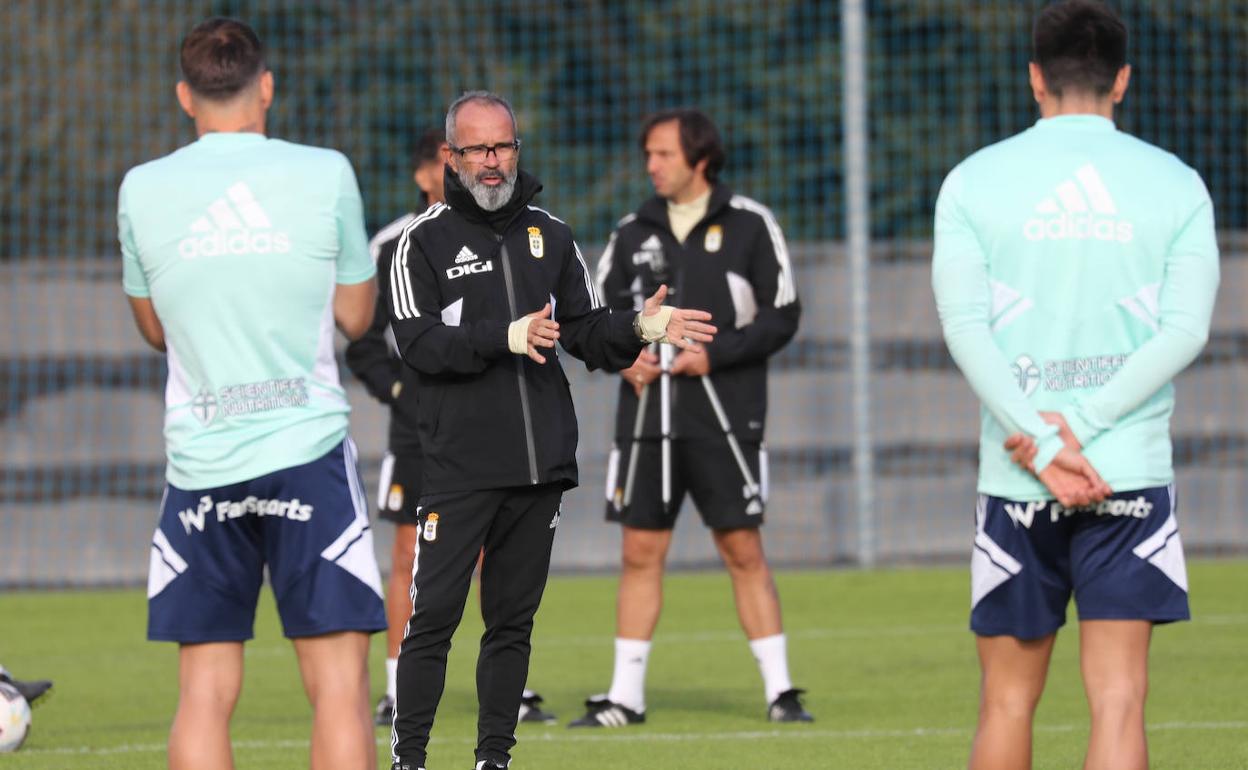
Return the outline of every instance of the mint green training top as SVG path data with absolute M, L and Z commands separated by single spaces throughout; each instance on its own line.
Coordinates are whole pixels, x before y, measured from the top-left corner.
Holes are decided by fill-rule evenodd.
M 348 160 L 336 151 L 298 145 L 252 133 L 209 133 L 171 154 L 129 170 L 120 188 L 118 220 L 125 292 L 132 297 L 150 297 L 166 334 L 168 368 L 165 425 L 168 482 L 185 490 L 200 490 L 240 482 L 316 460 L 346 438 L 349 407 L 339 380 L 334 350 L 335 327 L 332 304 L 335 285 L 360 283 L 373 277 L 356 178 Z
M 1207 338 L 1219 275 L 1212 203 L 1199 174 L 1172 155 L 1116 129 L 1112 121 L 1092 114 L 1044 118 L 1022 133 L 976 152 L 956 167 L 945 180 L 936 205 L 933 286 L 948 350 L 981 401 L 979 492 L 1022 501 L 1052 498 L 1037 478 L 1013 465 L 1002 443 L 1019 430 L 1038 440 L 1037 470 L 1045 468 L 1062 445 L 1055 428 L 1042 422 L 1038 411 L 1061 411 L 1079 440 L 1089 461 L 1116 492 L 1165 485 L 1173 481 L 1169 424 L 1174 405 L 1173 378 L 1197 356 Z

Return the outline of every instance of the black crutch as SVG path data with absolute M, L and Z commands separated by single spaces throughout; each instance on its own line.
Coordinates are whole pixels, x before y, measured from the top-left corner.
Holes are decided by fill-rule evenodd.
M 651 382 L 643 386 L 639 399 L 635 417 L 624 490 L 622 506 L 626 509 L 631 503 L 635 482 L 637 462 L 639 456 L 640 442 L 650 389 Z
M 673 353 L 671 344 L 659 343 L 661 375 L 660 404 L 662 475 L 662 500 L 665 513 L 668 509 L 671 499 L 671 370 L 673 359 Z
M 756 482 L 737 439 L 732 430 L 725 411 L 709 376 L 704 375 L 700 378 L 720 425 L 744 479 L 743 496 L 748 502 L 746 510 L 747 514 L 758 514 L 763 512 L 762 489 Z

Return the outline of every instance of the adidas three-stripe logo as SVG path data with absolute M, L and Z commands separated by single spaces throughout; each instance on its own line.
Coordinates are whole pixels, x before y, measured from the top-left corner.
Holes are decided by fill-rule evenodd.
M 1118 208 L 1095 166 L 1086 164 L 1075 170 L 1073 178 L 1064 180 L 1055 186 L 1053 195 L 1044 198 L 1035 207 L 1036 216 L 1027 220 L 1023 227 L 1023 236 L 1030 241 L 1091 240 L 1125 243 L 1133 241 L 1133 222 L 1118 217 Z
M 602 725 L 608 727 L 624 727 L 631 723 L 628 716 L 618 705 L 612 705 L 597 712 L 594 716 L 597 721 Z
M 274 229 L 268 214 L 245 183 L 240 181 L 227 188 L 224 196 L 217 198 L 208 205 L 206 214 L 196 218 L 189 226 L 190 235 L 178 242 L 178 253 L 186 259 L 227 254 L 251 254 L 288 253 L 291 249 L 289 233 Z

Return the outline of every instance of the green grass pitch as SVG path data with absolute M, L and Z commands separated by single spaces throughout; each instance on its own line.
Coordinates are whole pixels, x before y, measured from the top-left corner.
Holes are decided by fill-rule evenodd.
M 537 621 L 531 682 L 561 719 L 560 726 L 520 726 L 513 768 L 568 768 L 922 768 L 964 768 L 975 720 L 978 677 L 972 637 L 966 629 L 968 573 L 959 567 L 873 571 L 810 571 L 779 574 L 793 674 L 817 720 L 813 725 L 771 725 L 765 721 L 760 678 L 736 623 L 728 580 L 723 573 L 673 575 L 649 668 L 648 724 L 624 730 L 571 731 L 561 724 L 578 715 L 584 696 L 607 689 L 611 668 L 615 579 L 600 577 L 553 578 Z M 54 696 L 36 710 L 32 734 L 20 753 L 0 756 L 0 770 L 35 768 L 160 768 L 175 697 L 176 648 L 144 641 L 145 601 L 141 590 L 11 593 L 0 595 L 0 661 L 21 676 L 54 678 Z M 1190 565 L 1195 621 L 1159 628 L 1154 636 L 1149 722 L 1153 768 L 1248 768 L 1248 561 L 1199 561 Z M 239 768 L 305 768 L 309 717 L 289 643 L 281 637 L 271 600 L 265 597 L 255 639 L 247 645 L 245 688 L 232 726 Z M 1079 767 L 1088 722 L 1077 670 L 1077 637 L 1072 624 L 1059 638 L 1047 690 L 1037 717 L 1036 768 Z M 430 770 L 463 770 L 471 766 L 475 732 L 474 660 L 481 623 L 473 599 L 458 635 L 430 752 Z M 381 636 L 373 642 L 374 691 L 384 684 Z M 388 733 L 378 730 L 379 764 L 387 767 Z

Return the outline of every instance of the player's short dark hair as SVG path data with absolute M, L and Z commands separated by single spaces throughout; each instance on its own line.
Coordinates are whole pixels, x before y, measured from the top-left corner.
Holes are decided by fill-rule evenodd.
M 719 173 L 725 165 L 726 158 L 720 133 L 712 120 L 702 111 L 692 108 L 676 108 L 659 111 L 648 116 L 643 125 L 640 137 L 640 145 L 644 149 L 647 138 L 654 127 L 660 124 L 674 121 L 678 121 L 680 145 L 688 166 L 695 166 L 704 159 L 707 160 L 705 175 L 708 181 L 716 183 Z
M 1045 7 L 1036 18 L 1033 30 L 1034 61 L 1040 68 L 1049 91 L 1059 98 L 1067 90 L 1104 96 L 1111 91 L 1118 73 L 1125 64 L 1128 35 L 1126 25 L 1113 9 L 1099 0 L 1060 0 Z
M 213 100 L 228 100 L 250 86 L 265 69 L 264 46 L 250 25 L 234 19 L 215 17 L 199 23 L 183 40 L 180 51 L 180 64 L 184 79 L 196 95 Z
M 422 133 L 417 139 L 412 148 L 412 166 L 414 170 L 427 163 L 437 161 L 441 159 L 440 151 L 442 144 L 446 141 L 444 129 L 440 127 L 431 127 Z

